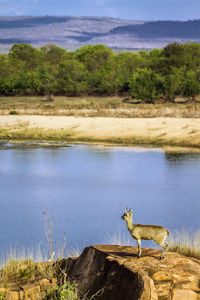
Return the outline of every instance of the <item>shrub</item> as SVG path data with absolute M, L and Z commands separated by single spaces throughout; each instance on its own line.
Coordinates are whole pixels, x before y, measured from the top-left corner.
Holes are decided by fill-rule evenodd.
M 17 115 L 18 114 L 17 111 L 13 110 L 14 111 L 10 111 L 9 114 L 12 115 Z

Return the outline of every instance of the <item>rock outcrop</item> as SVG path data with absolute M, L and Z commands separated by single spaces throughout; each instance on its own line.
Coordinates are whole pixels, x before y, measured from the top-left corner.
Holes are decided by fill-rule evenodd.
M 44 292 L 46 290 L 49 288 L 56 286 L 56 282 L 53 282 L 47 279 L 44 278 L 39 280 L 38 279 L 32 280 L 34 281 L 15 282 L 11 283 L 7 286 L 0 286 L 0 299 L 4 300 L 41 300 Z
M 78 258 L 70 258 L 61 260 L 53 265 L 57 271 L 57 276 L 51 280 L 47 279 L 44 274 L 32 281 L 13 282 L 6 287 L 0 284 L 0 299 L 13 300 L 40 300 L 46 289 L 51 288 L 56 288 L 57 284 L 62 284 L 66 279 L 70 281 L 78 283 L 78 289 L 80 294 L 80 298 L 87 295 L 87 299 L 110 300 L 200 300 L 200 261 L 196 259 L 186 257 L 176 253 L 168 252 L 164 260 L 160 260 L 160 251 L 151 249 L 142 248 L 142 257 L 137 259 L 137 247 L 104 245 L 86 247 Z
M 160 260 L 160 251 L 151 249 L 142 249 L 142 256 L 139 260 L 137 257 L 137 248 L 124 246 L 100 245 L 85 248 L 80 257 L 76 258 L 63 259 L 60 264 L 60 267 L 70 281 L 76 282 L 81 296 L 86 294 L 90 297 L 96 294 L 96 299 L 111 300 L 178 300 L 200 300 L 200 261 L 196 259 L 186 257 L 176 253 L 168 252 L 165 260 Z

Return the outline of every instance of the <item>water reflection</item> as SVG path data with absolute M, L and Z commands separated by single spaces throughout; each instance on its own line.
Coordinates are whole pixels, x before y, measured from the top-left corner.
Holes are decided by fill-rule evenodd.
M 172 152 L 174 153 L 165 152 L 165 156 L 168 161 L 174 163 L 179 163 L 190 160 L 196 160 L 200 159 L 200 153 L 191 153 L 185 152 L 187 153 L 182 152 L 180 153 Z

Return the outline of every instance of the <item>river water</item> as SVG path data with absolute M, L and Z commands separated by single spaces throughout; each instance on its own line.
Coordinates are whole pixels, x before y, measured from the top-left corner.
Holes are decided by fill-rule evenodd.
M 134 223 L 163 225 L 173 233 L 177 230 L 193 232 L 200 228 L 200 153 L 167 153 L 161 150 L 148 148 L 144 149 L 125 147 L 114 147 L 81 145 L 72 145 L 68 147 L 35 147 L 27 145 L 15 145 L 2 143 L 0 153 L 0 249 L 6 249 L 10 247 L 24 247 L 33 248 L 45 245 L 43 209 L 47 217 L 47 224 L 52 219 L 53 227 L 52 239 L 54 247 L 62 242 L 65 237 L 67 248 L 82 248 L 87 245 L 93 244 L 108 243 L 117 233 L 124 237 L 129 235 L 124 222 L 120 219 L 125 207 L 133 208 L 133 219 Z

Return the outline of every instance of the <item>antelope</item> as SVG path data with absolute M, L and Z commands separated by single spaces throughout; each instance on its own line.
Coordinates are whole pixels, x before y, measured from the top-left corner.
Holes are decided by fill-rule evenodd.
M 142 225 L 140 224 L 134 225 L 132 219 L 132 209 L 129 210 L 125 209 L 124 213 L 121 219 L 125 220 L 126 222 L 127 227 L 132 237 L 137 241 L 138 247 L 138 256 L 140 259 L 141 255 L 141 240 L 154 240 L 157 244 L 163 248 L 162 253 L 160 259 L 163 259 L 165 256 L 168 248 L 168 244 L 165 241 L 167 237 L 170 233 L 167 229 L 161 226 L 153 225 Z

